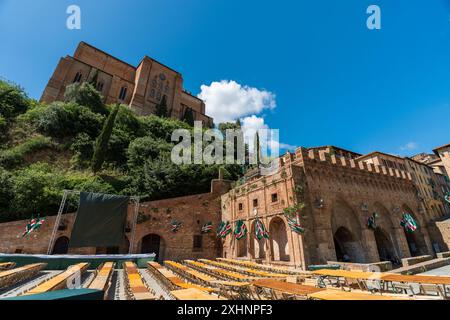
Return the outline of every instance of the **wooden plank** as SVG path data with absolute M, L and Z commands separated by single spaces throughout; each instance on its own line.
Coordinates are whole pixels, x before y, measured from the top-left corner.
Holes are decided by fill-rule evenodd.
M 391 274 L 385 274 L 387 275 L 382 275 L 380 279 L 383 281 L 397 282 L 416 283 L 425 284 L 446 285 L 450 285 L 450 277 L 434 276 L 427 276 L 415 275 L 407 276 L 409 275 Z
M 171 291 L 170 293 L 178 300 L 222 300 L 224 299 L 219 299 L 219 297 L 214 295 L 211 295 L 201 291 L 201 290 L 194 288 L 188 288 L 190 289 L 186 289 Z
M 366 293 L 354 292 L 348 292 L 337 290 L 324 290 L 319 292 L 313 293 L 308 295 L 309 298 L 321 300 L 411 300 L 407 298 L 389 296 L 383 295 L 378 295 Z
M 298 284 L 279 281 L 268 279 L 264 279 L 262 280 L 258 280 L 250 284 L 258 287 L 267 288 L 286 293 L 291 294 L 302 296 L 306 296 L 306 295 L 318 292 L 324 291 L 325 289 L 318 288 L 311 286 L 307 286 Z

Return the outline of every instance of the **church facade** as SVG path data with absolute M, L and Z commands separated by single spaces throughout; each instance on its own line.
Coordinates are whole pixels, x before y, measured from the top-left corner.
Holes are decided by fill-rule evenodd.
M 137 67 L 120 60 L 82 41 L 78 46 L 73 56 L 68 56 L 61 58 L 41 97 L 41 101 L 47 103 L 64 100 L 65 87 L 73 83 L 79 83 L 96 79 L 96 88 L 104 98 L 106 104 L 122 103 L 128 105 L 139 115 L 149 115 L 155 113 L 156 106 L 164 101 L 166 103 L 169 116 L 178 119 L 183 119 L 187 112 L 192 112 L 194 120 L 203 122 L 204 126 L 212 127 L 213 119 L 205 114 L 205 102 L 183 89 L 183 78 L 180 73 L 147 56 L 143 58 Z

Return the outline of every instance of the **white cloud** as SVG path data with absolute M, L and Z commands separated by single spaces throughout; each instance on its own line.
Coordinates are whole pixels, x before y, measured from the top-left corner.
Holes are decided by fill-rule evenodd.
M 418 144 L 414 142 L 410 142 L 400 147 L 400 150 L 405 151 L 412 151 L 417 149 L 418 148 Z
M 199 98 L 205 101 L 206 109 L 206 114 L 214 118 L 215 123 L 228 122 L 232 122 L 238 119 L 252 115 L 256 115 L 266 110 L 274 109 L 276 106 L 276 96 L 271 92 L 239 84 L 235 81 L 223 80 L 219 82 L 213 82 L 209 85 L 202 85 L 200 94 L 197 94 Z

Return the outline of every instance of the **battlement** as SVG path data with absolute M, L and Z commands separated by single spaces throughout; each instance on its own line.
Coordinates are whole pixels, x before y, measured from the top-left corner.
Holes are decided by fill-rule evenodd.
M 312 161 L 317 161 L 327 163 L 338 166 L 350 168 L 369 172 L 406 180 L 412 180 L 411 174 L 408 172 L 383 166 L 374 165 L 366 162 L 342 157 L 336 157 L 336 156 L 324 151 L 319 151 L 315 149 L 309 150 L 305 148 L 301 147 L 295 150 L 295 161 L 301 160 L 305 163 Z

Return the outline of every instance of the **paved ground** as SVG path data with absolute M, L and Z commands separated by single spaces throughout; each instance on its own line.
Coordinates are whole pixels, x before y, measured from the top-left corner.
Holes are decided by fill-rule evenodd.
M 444 276 L 450 276 L 450 265 L 428 271 L 424 273 L 421 273 L 421 275 L 427 275 Z

